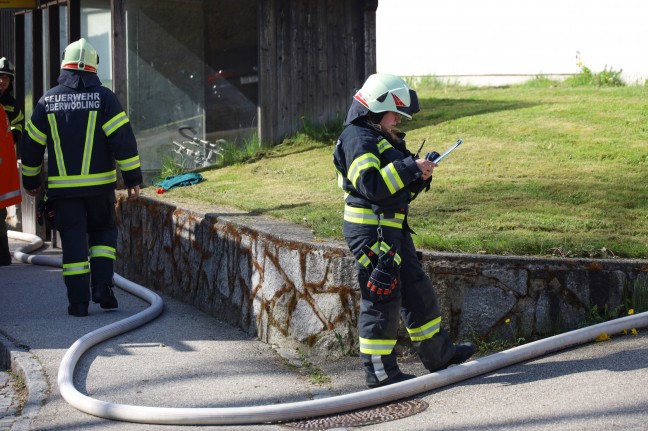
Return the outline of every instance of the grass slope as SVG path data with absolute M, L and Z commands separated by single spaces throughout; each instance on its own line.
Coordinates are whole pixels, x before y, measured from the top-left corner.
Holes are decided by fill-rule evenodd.
M 436 169 L 432 189 L 412 203 L 410 220 L 418 247 L 440 251 L 547 256 L 648 258 L 648 87 L 572 87 L 547 83 L 538 86 L 531 84 L 499 88 L 473 88 L 461 86 L 434 86 L 418 89 L 423 110 L 412 120 L 402 124 L 410 150 L 414 152 L 426 140 L 422 153 L 432 150 L 442 152 L 461 136 L 465 142 Z M 160 199 L 191 201 L 238 208 L 251 213 L 281 218 L 310 227 L 315 236 L 341 238 L 343 194 L 338 188 L 332 163 L 332 151 L 338 131 L 315 137 L 302 133 L 246 162 L 201 172 L 207 181 L 195 186 L 171 190 Z

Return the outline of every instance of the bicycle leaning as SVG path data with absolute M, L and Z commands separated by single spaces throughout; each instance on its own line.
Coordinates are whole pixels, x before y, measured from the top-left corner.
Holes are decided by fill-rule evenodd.
M 222 139 L 212 142 L 198 138 L 196 130 L 190 126 L 181 126 L 177 129 L 181 136 L 185 139 L 180 142 L 174 140 L 172 142 L 175 147 L 172 152 L 176 153 L 175 159 L 177 163 L 186 169 L 194 169 L 214 165 L 223 155 L 223 147 L 226 141 Z

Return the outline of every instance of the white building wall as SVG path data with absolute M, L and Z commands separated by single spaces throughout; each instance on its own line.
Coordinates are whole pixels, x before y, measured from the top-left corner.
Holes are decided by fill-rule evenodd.
M 492 84 L 504 81 L 517 81 L 539 75 L 579 73 L 578 60 L 595 72 L 602 71 L 606 66 L 616 71 L 623 69 L 622 79 L 631 84 L 648 79 L 648 53 L 645 48 L 648 37 L 648 0 L 618 0 L 614 2 L 599 0 L 379 0 L 377 15 L 377 68 L 379 72 L 409 75 L 461 76 L 461 80 Z M 463 75 L 490 75 L 490 77 L 470 78 Z M 528 75 L 520 77 L 498 77 L 493 75 Z

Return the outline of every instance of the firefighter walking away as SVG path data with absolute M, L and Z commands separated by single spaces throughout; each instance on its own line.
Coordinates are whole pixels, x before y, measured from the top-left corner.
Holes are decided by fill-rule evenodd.
M 63 253 L 63 278 L 67 289 L 68 313 L 74 316 L 88 316 L 90 300 L 104 309 L 113 309 L 119 306 L 113 290 L 114 262 L 116 258 L 117 231 L 115 221 L 115 192 L 117 176 L 116 168 L 120 169 L 130 199 L 138 199 L 142 176 L 136 141 L 130 122 L 114 93 L 102 85 L 97 74 L 99 55 L 93 46 L 83 38 L 67 46 L 64 52 L 57 86 L 46 92 L 35 107 L 31 118 L 26 126 L 22 146 L 22 177 L 25 190 L 34 197 L 42 191 L 41 172 L 45 149 L 48 154 L 46 187 L 48 211 L 61 237 Z

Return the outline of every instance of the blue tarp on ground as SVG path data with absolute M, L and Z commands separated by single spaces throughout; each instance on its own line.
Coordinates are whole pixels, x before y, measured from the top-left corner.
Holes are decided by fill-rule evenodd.
M 187 173 L 168 177 L 154 185 L 165 191 L 175 187 L 182 187 L 197 184 L 205 180 L 200 174 L 196 173 Z

